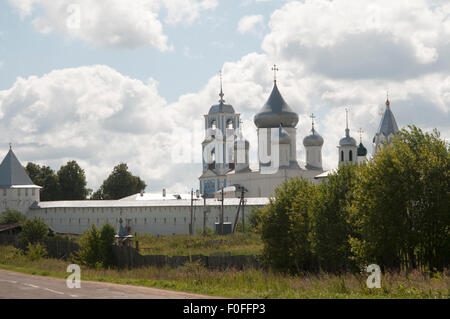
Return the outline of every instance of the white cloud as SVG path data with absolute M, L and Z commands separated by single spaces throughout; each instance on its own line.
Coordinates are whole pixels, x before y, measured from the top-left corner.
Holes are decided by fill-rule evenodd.
M 33 25 L 40 32 L 45 34 L 55 32 L 68 35 L 95 45 L 118 48 L 133 48 L 144 45 L 152 46 L 162 51 L 169 50 L 168 39 L 163 30 L 163 26 L 159 19 L 158 15 L 162 7 L 167 10 L 166 23 L 175 24 L 183 22 L 188 24 L 197 19 L 202 11 L 214 9 L 217 5 L 217 0 L 143 0 L 127 1 L 117 0 L 101 1 L 79 0 L 75 3 L 71 0 L 9 0 L 10 4 L 17 8 L 22 18 L 33 15 Z M 38 6 L 41 10 L 35 10 Z
M 262 33 L 260 32 L 264 25 L 264 17 L 261 15 L 248 15 L 241 18 L 238 24 L 238 30 L 241 34 L 250 33 L 248 32 L 258 33 Z
M 363 142 L 370 153 L 372 139 L 380 122 L 379 110 L 384 108 L 385 92 L 389 91 L 392 109 L 400 126 L 415 124 L 427 130 L 437 127 L 445 139 L 450 137 L 449 117 L 450 109 L 450 64 L 442 59 L 450 53 L 446 37 L 450 29 L 443 12 L 449 12 L 450 6 L 435 7 L 432 12 L 421 0 L 410 2 L 412 10 L 406 10 L 398 27 L 393 17 L 401 15 L 393 3 L 391 12 L 383 12 L 390 20 L 391 30 L 386 26 L 387 22 L 378 23 L 383 32 L 368 30 L 356 15 L 364 13 L 362 6 L 357 5 L 351 10 L 345 10 L 347 3 L 337 0 L 332 3 L 321 1 L 288 4 L 273 14 L 270 22 L 271 30 L 263 42 L 264 54 L 251 53 L 236 61 L 225 62 L 222 68 L 225 98 L 244 119 L 244 133 L 250 142 L 251 159 L 255 162 L 257 147 L 253 116 L 267 100 L 273 85 L 273 75 L 270 68 L 273 63 L 279 65 L 278 86 L 286 101 L 301 116 L 297 130 L 298 159 L 303 162 L 305 155 L 302 141 L 311 128 L 309 114 L 313 111 L 317 115 L 316 129 L 324 138 L 323 158 L 325 167 L 334 168 L 337 164 L 337 145 L 345 130 L 345 107 L 350 107 L 350 127 L 352 136 L 359 141 L 358 128 L 364 128 Z M 11 89 L 0 91 L 0 133 L 5 141 L 11 140 L 17 144 L 19 158 L 51 165 L 57 168 L 69 159 L 76 159 L 86 169 L 90 187 L 96 188 L 119 161 L 127 162 L 132 172 L 144 178 L 152 191 L 159 191 L 163 186 L 180 192 L 198 185 L 198 177 L 201 173 L 201 142 L 203 138 L 203 114 L 207 113 L 211 105 L 217 103 L 219 82 L 218 76 L 211 77 L 200 91 L 183 95 L 174 103 L 169 104 L 158 94 L 156 81 L 150 79 L 147 83 L 127 77 L 106 66 L 92 66 L 73 69 L 57 70 L 41 77 L 19 78 Z M 436 61 L 425 61 L 416 54 L 417 49 L 411 39 L 392 31 L 403 27 L 406 31 L 411 25 L 406 15 L 416 18 L 416 7 L 423 9 L 425 20 L 419 19 L 411 38 L 421 39 L 424 46 L 435 50 Z M 367 46 L 370 41 L 392 43 L 395 47 L 383 46 L 378 50 L 366 49 L 364 58 L 361 52 L 353 55 L 358 46 Z M 349 37 L 359 32 L 359 38 L 353 38 L 354 46 L 344 49 Z M 334 49 L 339 59 L 328 62 Z M 375 65 L 362 63 L 372 61 L 383 60 Z M 336 5 L 331 11 L 328 5 Z
M 447 58 L 450 48 L 450 5 L 430 6 L 426 0 L 400 0 L 396 1 L 384 0 L 371 1 L 369 5 L 360 0 L 337 0 L 333 1 L 321 0 L 307 1 L 303 2 L 292 1 L 273 13 L 270 21 L 271 33 L 266 36 L 262 46 L 265 51 L 271 55 L 297 63 L 305 63 L 310 71 L 324 74 L 333 77 L 362 78 L 388 77 L 405 78 L 419 74 L 424 71 L 434 72 L 450 65 Z

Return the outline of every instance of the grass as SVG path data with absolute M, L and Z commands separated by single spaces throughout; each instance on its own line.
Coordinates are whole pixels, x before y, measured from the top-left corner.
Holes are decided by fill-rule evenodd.
M 198 264 L 192 263 L 176 269 L 151 267 L 127 270 L 101 269 L 82 268 L 81 279 L 152 287 L 233 298 L 417 298 L 450 298 L 450 274 L 449 270 L 429 276 L 415 271 L 408 273 L 387 273 L 382 276 L 382 289 L 368 289 L 365 283 L 367 278 L 367 274 L 345 274 L 341 275 L 325 274 L 307 274 L 299 276 L 292 276 L 252 269 L 219 271 L 206 269 Z M 48 259 L 44 258 L 32 261 L 18 250 L 12 247 L 0 247 L 0 268 L 31 274 L 67 278 L 66 268 L 69 262 L 55 259 Z
M 196 235 L 181 235 L 159 236 L 153 236 L 149 234 L 143 234 L 137 235 L 135 239 L 139 242 L 140 253 L 146 255 L 154 255 L 183 256 L 200 254 L 205 255 L 221 254 L 242 255 L 258 255 L 262 253 L 263 245 L 262 241 L 259 235 L 250 233 L 236 233 L 231 236 L 207 235 L 208 236 Z

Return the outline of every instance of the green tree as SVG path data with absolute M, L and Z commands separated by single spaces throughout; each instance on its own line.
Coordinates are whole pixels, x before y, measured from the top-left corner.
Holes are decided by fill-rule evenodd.
M 112 172 L 97 191 L 91 196 L 91 199 L 97 199 L 114 200 L 126 197 L 127 196 L 138 193 L 146 187 L 146 183 L 138 177 L 133 175 L 129 172 L 128 167 L 126 163 L 121 163 L 114 167 Z
M 344 165 L 338 168 L 336 173 L 328 175 L 328 179 L 318 186 L 318 190 L 317 195 L 312 204 L 312 227 L 311 236 L 313 251 L 317 258 L 321 270 L 334 272 L 348 270 L 352 267 L 351 258 L 351 249 L 349 241 L 349 236 L 354 236 L 353 223 L 350 218 L 351 216 L 350 211 L 356 184 L 356 174 L 359 167 L 355 165 Z
M 101 251 L 102 243 L 100 231 L 98 229 L 93 223 L 91 229 L 86 231 L 84 235 L 80 239 L 79 243 L 80 249 L 76 254 L 77 259 L 80 263 L 89 267 L 94 267 L 96 268 L 102 266 L 102 256 Z
M 58 177 L 54 171 L 48 166 L 42 166 L 29 162 L 25 168 L 26 172 L 33 182 L 35 184 L 43 187 L 40 191 L 40 201 L 54 201 L 59 200 L 61 196 L 60 191 L 60 187 Z
M 60 187 L 60 200 L 85 200 L 89 193 L 89 189 L 85 187 L 87 186 L 86 178 L 84 170 L 80 167 L 76 161 L 69 161 L 66 165 L 62 166 L 57 173 L 58 178 Z
M 35 218 L 26 220 L 22 226 L 22 230 L 21 234 L 22 240 L 25 245 L 30 244 L 28 243 L 34 244 L 42 242 L 47 236 L 49 231 L 49 228 L 47 224 L 39 219 Z
M 281 184 L 275 191 L 275 199 L 271 200 L 269 204 L 262 209 L 261 220 L 261 233 L 264 244 L 264 248 L 263 253 L 266 260 L 273 269 L 285 272 L 297 273 L 303 271 L 309 271 L 315 268 L 315 261 L 311 251 L 310 230 L 310 209 L 311 203 L 316 195 L 316 187 L 304 179 L 295 178 Z
M 372 161 L 362 168 L 358 178 L 354 204 L 358 230 L 358 234 L 351 239 L 352 248 L 356 258 L 363 263 L 376 263 L 385 268 L 412 268 L 441 269 L 450 263 L 450 224 L 449 203 L 450 177 L 449 145 L 441 139 L 437 129 L 429 134 L 414 126 L 410 126 L 400 131 L 391 144 L 375 155 Z
M 114 246 L 116 232 L 113 226 L 108 223 L 102 227 L 100 236 L 101 240 L 102 263 L 104 267 L 108 267 L 112 266 L 114 262 L 113 249 L 113 244 Z
M 98 268 L 101 267 L 109 267 L 113 265 L 113 246 L 115 238 L 115 229 L 109 224 L 105 224 L 100 231 L 93 223 L 91 230 L 87 230 L 80 240 L 80 250 L 76 254 L 76 259 L 81 263 L 90 267 Z
M 6 209 L 4 213 L 0 214 L 0 224 L 12 224 L 16 223 L 23 222 L 26 220 L 26 216 L 19 212 L 14 210 Z

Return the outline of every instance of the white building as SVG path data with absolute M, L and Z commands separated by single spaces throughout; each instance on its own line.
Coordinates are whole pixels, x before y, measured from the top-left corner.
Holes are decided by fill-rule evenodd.
M 284 100 L 278 88 L 275 80 L 272 92 L 268 100 L 259 112 L 255 115 L 254 120 L 257 129 L 259 162 L 257 168 L 251 168 L 249 162 L 249 143 L 242 135 L 239 120 L 239 116 L 231 105 L 224 103 L 222 90 L 221 88 L 219 104 L 211 107 L 209 112 L 205 117 L 205 139 L 202 143 L 203 165 L 203 172 L 199 178 L 200 184 L 200 192 L 212 198 L 217 191 L 228 186 L 247 190 L 245 197 L 269 197 L 274 195 L 275 188 L 284 181 L 296 177 L 303 177 L 313 182 L 318 182 L 314 177 L 323 173 L 322 162 L 322 147 L 325 140 L 314 130 L 314 122 L 311 135 L 304 138 L 303 142 L 306 152 L 306 165 L 302 166 L 297 159 L 296 138 L 296 127 L 299 119 L 297 115 Z
M 191 194 L 149 194 L 143 193 L 130 196 L 121 200 L 108 200 L 54 201 L 41 202 L 39 195 L 41 187 L 34 185 L 12 150 L 11 148 L 0 165 L 0 214 L 7 209 L 17 210 L 31 218 L 39 218 L 49 225 L 55 232 L 78 234 L 82 233 L 94 224 L 100 227 L 107 223 L 119 228 L 119 219 L 122 218 L 132 233 L 148 233 L 156 235 L 189 234 L 191 219 Z M 221 222 L 222 210 L 222 202 L 217 199 L 205 199 L 194 197 L 192 201 L 192 222 L 194 232 L 203 229 L 203 223 L 209 228 L 214 229 L 215 223 Z M 234 223 L 240 200 L 236 198 L 225 198 L 223 204 L 223 221 Z M 248 198 L 245 203 L 244 216 L 247 217 L 253 207 L 261 208 L 269 203 L 269 198 Z M 242 208 L 241 206 L 239 222 L 242 218 Z
M 26 173 L 24 169 L 13 152 L 11 147 L 0 165 L 0 212 L 3 212 L 7 209 L 15 210 L 25 214 L 28 212 L 30 206 L 34 203 L 39 201 L 39 191 L 41 187 L 34 184 Z

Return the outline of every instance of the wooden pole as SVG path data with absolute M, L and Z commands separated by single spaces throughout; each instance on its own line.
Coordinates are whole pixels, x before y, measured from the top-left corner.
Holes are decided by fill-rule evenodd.
M 224 189 L 222 186 L 221 195 L 222 204 L 221 207 L 221 235 L 225 234 L 224 233 Z
M 206 194 L 203 195 L 204 202 L 203 223 L 203 234 L 206 235 Z
M 189 231 L 190 235 L 193 235 L 193 189 L 191 189 L 191 199 L 190 216 L 190 224 Z

